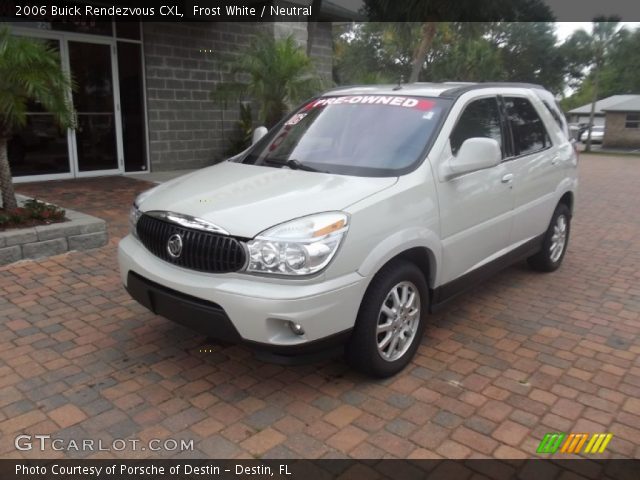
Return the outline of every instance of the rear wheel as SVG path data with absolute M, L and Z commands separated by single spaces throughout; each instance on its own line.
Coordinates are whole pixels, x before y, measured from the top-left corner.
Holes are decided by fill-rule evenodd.
M 566 204 L 559 204 L 556 209 L 553 216 L 549 227 L 544 237 L 541 251 L 527 259 L 531 268 L 544 272 L 551 272 L 556 270 L 561 264 L 567 249 L 570 231 L 571 212 Z
M 379 377 L 387 377 L 393 375 L 403 369 L 415 354 L 419 345 L 425 325 L 425 319 L 428 303 L 428 288 L 421 270 L 412 263 L 402 260 L 396 260 L 383 268 L 374 278 L 363 299 L 353 333 L 346 350 L 348 362 L 355 368 L 365 373 Z

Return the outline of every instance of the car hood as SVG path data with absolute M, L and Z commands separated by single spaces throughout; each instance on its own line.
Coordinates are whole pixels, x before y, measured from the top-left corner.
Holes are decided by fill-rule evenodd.
M 249 165 L 230 162 L 224 162 L 217 165 L 193 172 L 160 185 L 143 198 L 138 208 L 144 212 L 156 210 L 185 214 L 211 222 L 235 236 L 251 238 L 270 227 L 298 217 L 321 212 L 341 210 L 362 199 L 394 185 L 398 177 L 371 178 L 329 174 L 324 173 Z

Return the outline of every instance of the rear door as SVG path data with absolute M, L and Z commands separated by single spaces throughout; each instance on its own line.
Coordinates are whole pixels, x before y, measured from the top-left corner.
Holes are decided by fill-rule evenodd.
M 511 141 L 511 156 L 508 160 L 513 176 L 513 189 L 514 199 L 513 226 L 510 244 L 514 247 L 543 233 L 547 228 L 556 203 L 555 191 L 563 176 L 562 154 L 570 155 L 570 149 L 559 149 L 564 135 L 540 100 L 533 95 L 529 96 L 523 94 L 503 96 L 501 100 L 510 129 Z

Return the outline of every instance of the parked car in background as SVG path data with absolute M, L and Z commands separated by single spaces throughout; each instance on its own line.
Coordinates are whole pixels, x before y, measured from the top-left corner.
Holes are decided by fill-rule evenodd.
M 594 125 L 591 130 L 591 143 L 602 143 L 604 136 L 604 126 Z M 580 142 L 586 143 L 588 138 L 589 132 L 588 127 L 580 136 Z
M 264 135 L 256 135 L 254 146 L 230 160 L 165 183 L 137 197 L 130 213 L 131 232 L 119 244 L 120 276 L 130 295 L 152 311 L 215 338 L 247 344 L 269 360 L 289 361 L 304 353 L 316 358 L 318 353 L 337 345 L 355 368 L 375 376 L 391 376 L 405 367 L 416 353 L 430 313 L 497 270 L 525 257 L 533 269 L 550 273 L 561 265 L 567 248 L 577 180 L 577 160 L 565 120 L 549 92 L 530 84 L 418 84 L 337 88 L 303 104 Z
M 573 124 L 568 124 L 569 134 L 569 138 L 574 141 L 579 141 L 581 133 L 583 132 L 582 126 L 579 124 L 571 123 Z

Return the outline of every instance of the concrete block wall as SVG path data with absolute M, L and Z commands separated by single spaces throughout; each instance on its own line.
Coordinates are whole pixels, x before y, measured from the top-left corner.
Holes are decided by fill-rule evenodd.
M 323 79 L 326 87 L 329 88 L 332 86 L 333 52 L 332 22 L 317 22 L 314 40 L 311 50 L 310 56 L 318 73 Z
M 210 93 L 216 84 L 231 79 L 224 70 L 226 56 L 248 45 L 256 30 L 256 25 L 251 23 L 199 22 L 179 23 L 143 23 L 143 36 L 146 76 L 151 170 L 157 171 L 196 168 L 211 164 L 222 159 L 228 147 L 228 137 L 234 129 L 239 114 L 236 106 L 225 109 L 211 100 Z
M 229 146 L 229 137 L 235 132 L 238 115 L 238 105 L 230 105 L 225 109 L 210 99 L 210 93 L 216 84 L 233 79 L 225 70 L 228 57 L 246 47 L 257 32 L 267 31 L 275 35 L 282 35 L 292 31 L 302 48 L 306 48 L 306 23 L 280 22 L 270 24 L 231 22 L 197 22 L 167 23 L 143 23 L 143 39 L 145 63 L 149 136 L 149 152 L 152 171 L 162 171 L 197 168 L 210 165 L 225 158 L 225 153 Z M 332 62 L 331 23 L 319 23 L 311 56 L 318 72 L 330 85 Z

